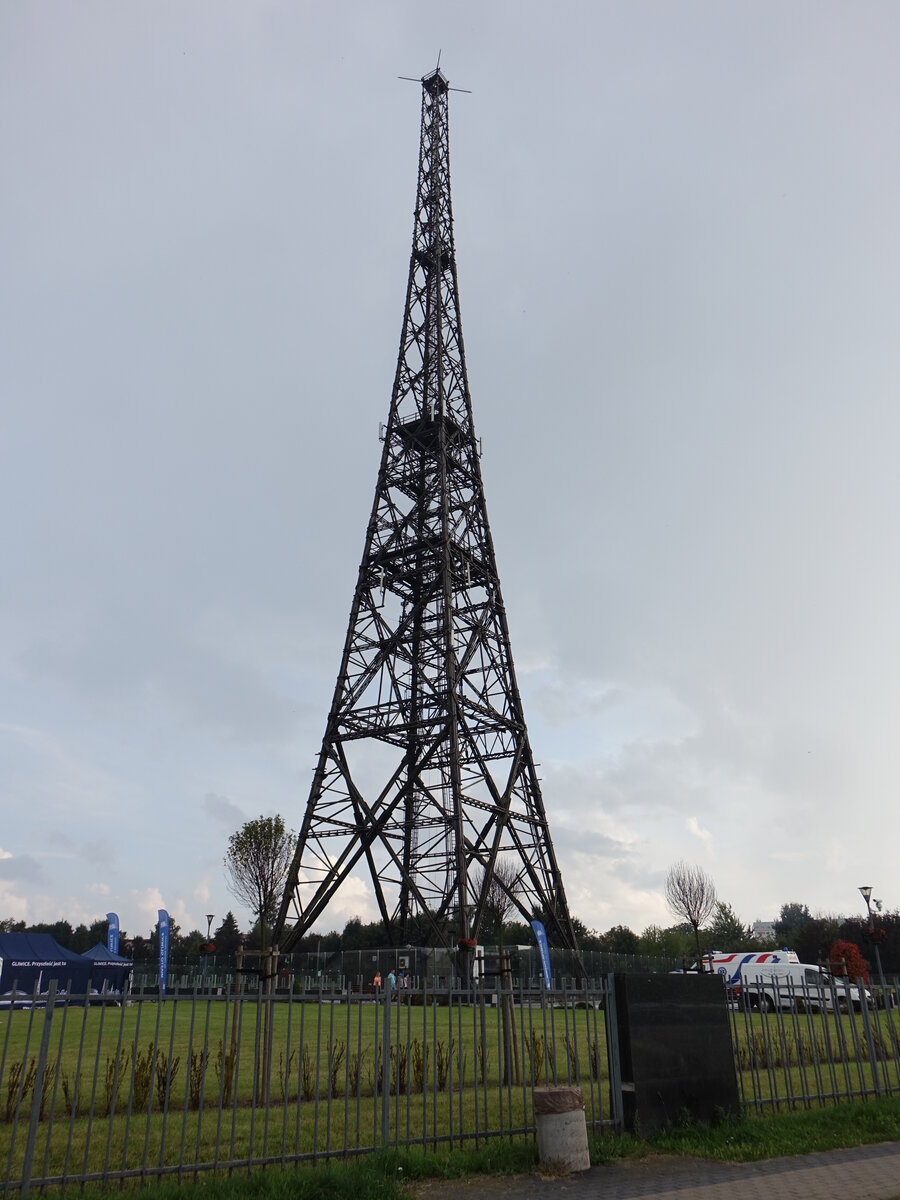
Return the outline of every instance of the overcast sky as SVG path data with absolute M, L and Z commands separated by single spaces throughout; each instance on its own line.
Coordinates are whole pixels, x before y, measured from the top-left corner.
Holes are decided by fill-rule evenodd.
M 457 257 L 468 364 L 487 500 L 526 716 L 571 909 L 591 928 L 672 923 L 661 896 L 667 868 L 679 857 L 704 867 L 745 922 L 774 917 L 788 900 L 825 912 L 860 912 L 860 883 L 897 908 L 900 829 L 898 474 L 900 347 L 900 8 L 895 3 L 393 2 L 8 3 L 0 7 L 0 918 L 88 921 L 116 909 L 128 934 L 148 933 L 164 905 L 185 931 L 233 909 L 246 929 L 251 918 L 227 892 L 221 864 L 229 833 L 250 817 L 278 812 L 299 829 L 334 684 L 374 488 L 399 339 L 415 197 L 421 91 L 396 76 L 428 73 L 438 57 L 453 86 L 450 119 Z M 370 891 L 360 885 L 322 925 L 377 915 Z

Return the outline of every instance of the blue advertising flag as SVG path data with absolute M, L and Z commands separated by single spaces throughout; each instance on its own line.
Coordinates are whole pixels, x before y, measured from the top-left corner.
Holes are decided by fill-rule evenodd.
M 542 922 L 534 919 L 531 924 L 539 949 L 545 986 L 549 989 L 552 983 L 552 972 L 550 960 L 549 947 L 545 928 Z
M 160 995 L 164 996 L 166 987 L 169 945 L 169 915 L 166 910 L 160 908 L 158 912 L 159 930 L 159 975 Z
M 107 949 L 113 954 L 118 954 L 119 944 L 119 920 L 116 913 L 111 912 L 107 914 L 107 919 L 109 923 L 108 932 Z

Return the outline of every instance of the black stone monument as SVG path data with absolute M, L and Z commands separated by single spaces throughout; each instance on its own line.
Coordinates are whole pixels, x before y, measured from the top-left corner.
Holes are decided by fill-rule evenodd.
M 728 1006 L 723 979 L 717 975 L 616 974 L 615 987 L 625 1129 L 644 1135 L 681 1120 L 712 1121 L 740 1111 Z

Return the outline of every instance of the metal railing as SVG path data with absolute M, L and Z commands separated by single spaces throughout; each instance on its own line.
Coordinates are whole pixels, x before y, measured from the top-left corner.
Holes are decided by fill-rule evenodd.
M 193 1179 L 212 1172 L 244 1172 L 268 1164 L 288 1164 L 361 1154 L 386 1145 L 434 1148 L 535 1134 L 532 1089 L 541 1085 L 580 1084 L 590 1130 L 622 1127 L 614 1005 L 609 979 L 596 984 L 558 990 L 487 986 L 405 989 L 390 995 L 289 988 L 280 992 L 240 985 L 226 995 L 91 997 L 47 994 L 0 1013 L 0 1192 L 25 1199 L 31 1189 L 86 1183 L 148 1182 L 160 1178 Z
M 288 952 L 279 955 L 278 964 L 283 978 L 302 982 L 304 986 L 318 985 L 363 991 L 370 990 L 376 972 L 384 978 L 390 970 L 409 975 L 419 985 L 446 987 L 459 973 L 455 953 L 439 948 L 406 947 L 382 949 Z M 241 971 L 239 955 L 220 953 L 202 956 L 194 961 L 171 961 L 168 968 L 168 989 L 219 988 L 226 986 Z M 604 978 L 609 972 L 666 972 L 679 966 L 682 960 L 648 955 L 628 955 L 586 950 L 582 954 L 578 975 L 586 974 L 589 979 Z M 536 947 L 512 946 L 502 952 L 509 957 L 512 979 L 526 987 L 538 987 L 543 968 Z M 158 972 L 156 959 L 134 963 L 134 989 L 140 991 L 151 991 L 158 987 Z M 550 949 L 553 978 L 573 977 L 574 967 L 570 953 Z M 485 945 L 479 951 L 489 961 L 498 960 L 500 947 Z M 251 959 L 258 961 L 258 952 L 254 951 Z
M 811 1107 L 900 1094 L 900 988 L 831 978 L 827 982 L 795 984 L 762 976 L 751 984 L 744 980 L 741 997 L 731 1004 L 732 1034 L 740 1098 L 745 1112 L 762 1112 Z
M 615 999 L 609 978 L 553 991 L 521 985 L 501 987 L 489 976 L 474 986 L 412 987 L 392 993 L 304 987 L 300 980 L 279 991 L 249 986 L 245 976 L 220 994 L 94 996 L 35 994 L 0 1007 L 0 1193 L 27 1200 L 30 1190 L 86 1183 L 148 1183 L 167 1176 L 180 1180 L 362 1154 L 384 1146 L 450 1147 L 535 1134 L 533 1095 L 535 1087 L 577 1084 L 583 1091 L 588 1130 L 622 1129 L 622 1098 Z M 900 988 L 830 981 L 816 987 L 785 982 L 766 1000 L 761 986 L 728 1003 L 740 1101 L 749 1114 L 900 1094 Z

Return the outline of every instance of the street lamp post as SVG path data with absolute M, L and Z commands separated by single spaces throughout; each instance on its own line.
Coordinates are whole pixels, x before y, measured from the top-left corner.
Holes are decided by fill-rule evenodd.
M 882 1002 L 887 1003 L 886 986 L 882 966 L 872 910 L 872 894 L 873 888 L 870 884 L 858 888 L 866 904 L 868 917 L 868 928 L 872 933 L 879 979 L 882 989 Z M 882 902 L 876 899 L 874 902 L 878 911 L 882 909 Z

